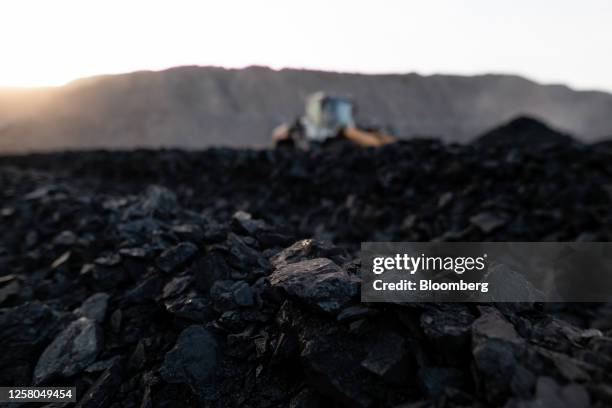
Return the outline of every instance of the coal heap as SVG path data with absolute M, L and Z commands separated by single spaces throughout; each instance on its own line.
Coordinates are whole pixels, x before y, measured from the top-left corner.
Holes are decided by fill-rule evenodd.
M 523 116 L 512 120 L 503 126 L 494 129 L 484 134 L 477 139 L 477 142 L 483 144 L 490 146 L 517 145 L 533 146 L 537 144 L 547 144 L 576 143 L 571 136 L 553 129 L 536 119 L 527 116 Z
M 415 140 L 377 149 L 359 149 L 339 144 L 326 149 L 258 151 L 215 149 L 199 152 L 172 151 L 84 152 L 0 158 L 1 205 L 0 288 L 0 385 L 76 385 L 79 407 L 270 407 L 363 406 L 401 407 L 536 406 L 575 407 L 612 406 L 612 306 L 605 304 L 360 304 L 359 242 L 367 240 L 460 240 L 464 241 L 611 240 L 610 185 L 612 181 L 612 152 L 592 146 L 563 143 L 508 146 L 448 145 L 432 140 Z

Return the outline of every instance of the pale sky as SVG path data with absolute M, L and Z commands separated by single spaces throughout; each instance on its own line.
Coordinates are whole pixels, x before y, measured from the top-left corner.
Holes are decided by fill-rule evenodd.
M 398 72 L 477 74 L 489 72 L 519 74 L 544 83 L 563 83 L 579 89 L 599 89 L 612 91 L 612 0 L 383 0 L 371 1 L 349 0 L 239 0 L 201 1 L 179 0 L 166 1 L 144 0 L 0 0 L 0 85 L 18 86 L 59 85 L 76 78 L 100 74 L 162 69 L 179 65 L 213 65 L 240 67 L 256 64 L 275 68 L 295 67 L 371 73 Z

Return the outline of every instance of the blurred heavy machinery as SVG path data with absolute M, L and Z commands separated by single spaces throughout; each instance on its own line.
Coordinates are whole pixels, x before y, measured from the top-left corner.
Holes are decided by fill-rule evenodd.
M 317 92 L 307 97 L 304 115 L 291 124 L 283 124 L 274 129 L 272 136 L 275 146 L 290 146 L 307 149 L 314 143 L 326 143 L 330 141 L 345 139 L 363 147 L 380 146 L 395 142 L 396 138 L 379 130 L 358 126 L 354 118 L 355 108 L 355 103 L 347 98 L 328 95 L 323 92 Z

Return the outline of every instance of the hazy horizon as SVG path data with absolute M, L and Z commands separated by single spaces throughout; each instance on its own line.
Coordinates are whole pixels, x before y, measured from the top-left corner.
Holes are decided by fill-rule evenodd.
M 469 74 L 459 74 L 451 72 L 443 72 L 425 73 L 413 71 L 401 72 L 369 72 L 347 71 L 328 69 L 321 69 L 302 67 L 283 67 L 277 68 L 264 65 L 249 65 L 233 67 L 214 65 L 205 65 L 187 64 L 155 69 L 141 69 L 133 71 L 106 73 L 95 74 L 71 79 L 64 83 L 52 85 L 4 85 L 0 84 L 0 89 L 7 89 L 22 90 L 46 88 L 59 88 L 83 80 L 94 79 L 99 77 L 129 75 L 144 72 L 162 72 L 170 70 L 185 68 L 216 68 L 230 70 L 241 70 L 251 68 L 262 68 L 274 71 L 290 70 L 346 74 L 366 75 L 370 76 L 385 75 L 406 75 L 415 74 L 423 77 L 438 76 L 471 77 L 488 76 L 500 76 L 519 77 L 531 82 L 546 86 L 564 86 L 574 91 L 597 92 L 602 92 L 612 94 L 612 89 L 584 88 L 579 88 L 563 82 L 551 82 L 541 81 L 519 73 L 505 72 L 481 72 Z
M 308 3 L 271 0 L 263 5 L 245 1 L 205 2 L 187 0 L 151 2 L 137 0 L 125 3 L 117 0 L 83 2 L 68 0 L 41 3 L 33 0 L 3 2 L 0 6 L 0 36 L 11 41 L 4 41 L 0 69 L 0 86 L 56 86 L 85 77 L 148 70 L 156 71 L 186 65 L 240 68 L 253 65 L 268 66 L 274 69 L 288 68 L 371 74 L 404 73 L 462 75 L 500 74 L 521 76 L 540 83 L 566 85 L 579 90 L 612 91 L 612 56 L 606 52 L 611 35 L 612 3 L 604 0 L 592 0 L 581 2 L 543 0 L 536 3 L 523 0 L 507 3 L 472 0 L 459 4 L 450 0 L 435 0 L 428 2 L 387 1 L 383 3 L 317 0 Z

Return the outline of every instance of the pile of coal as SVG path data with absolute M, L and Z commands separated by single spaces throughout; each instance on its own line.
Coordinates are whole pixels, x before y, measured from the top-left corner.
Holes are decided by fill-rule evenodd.
M 157 184 L 172 189 L 185 207 L 226 221 L 236 211 L 243 210 L 274 225 L 286 226 L 300 236 L 322 238 L 341 245 L 354 246 L 363 241 L 424 241 L 437 240 L 478 241 L 536 241 L 611 240 L 611 222 L 609 213 L 612 154 L 604 145 L 585 145 L 553 141 L 564 137 L 557 134 L 546 143 L 446 145 L 436 140 L 415 140 L 402 142 L 376 149 L 361 149 L 348 145 L 338 144 L 326 149 L 313 149 L 309 151 L 212 149 L 200 152 L 158 151 L 65 153 L 1 158 L 0 164 L 50 173 L 103 193 L 139 194 L 146 185 Z M 530 129 L 532 121 L 519 119 L 517 127 Z M 510 132 L 512 129 L 499 128 L 498 132 Z M 546 126 L 537 122 L 537 129 Z
M 580 407 L 612 405 L 612 306 L 605 304 L 364 304 L 359 299 L 361 278 L 356 250 L 361 240 L 608 240 L 611 234 L 609 185 L 612 180 L 612 154 L 601 148 L 564 143 L 531 147 L 448 146 L 435 141 L 418 140 L 378 149 L 360 149 L 339 145 L 327 150 L 297 151 L 210 150 L 202 152 L 158 151 L 69 153 L 5 158 L 0 159 L 0 224 L 0 384 L 4 386 L 76 386 L 79 407 L 306 407 L 327 406 L 396 407 L 537 406 Z
M 477 139 L 477 143 L 489 146 L 513 146 L 517 145 L 526 146 L 545 145 L 568 144 L 573 144 L 578 143 L 572 137 L 551 128 L 545 124 L 531 117 L 523 116 L 512 120 L 506 124 L 483 134 Z

